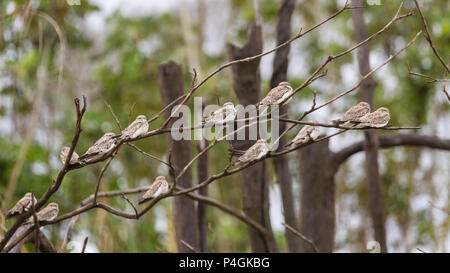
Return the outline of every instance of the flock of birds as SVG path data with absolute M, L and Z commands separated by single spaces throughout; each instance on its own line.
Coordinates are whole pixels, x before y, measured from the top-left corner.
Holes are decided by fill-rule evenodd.
M 119 140 L 135 139 L 147 133 L 149 126 L 147 119 L 144 115 L 139 115 L 134 121 L 119 134 L 115 134 L 110 132 L 105 134 L 97 141 L 81 156 L 74 152 L 68 164 L 73 164 L 82 163 L 91 158 L 105 154 L 112 150 L 117 144 Z M 383 107 L 371 112 L 369 103 L 361 102 L 346 111 L 339 119 L 331 121 L 333 124 L 350 128 L 380 128 L 386 126 L 390 119 L 390 113 L 387 108 Z M 288 103 L 292 98 L 294 91 L 288 82 L 281 82 L 278 86 L 270 90 L 264 99 L 257 104 L 258 107 L 264 106 L 281 105 Z M 237 113 L 235 106 L 231 102 L 227 102 L 222 107 L 215 111 L 210 116 L 203 118 L 202 125 L 207 126 L 221 125 L 235 120 Z M 259 160 L 265 156 L 270 152 L 270 148 L 266 140 L 258 139 L 251 147 L 235 160 L 232 163 L 233 166 Z M 320 126 L 308 125 L 304 125 L 292 141 L 291 141 L 284 146 L 288 147 L 295 146 L 317 140 L 320 134 Z M 164 176 L 158 176 L 138 202 L 140 204 L 169 192 L 169 184 Z M 32 193 L 28 193 L 17 202 L 13 208 L 9 210 L 6 216 L 7 219 L 21 214 L 29 210 L 32 206 L 32 202 L 38 202 Z M 38 221 L 50 221 L 56 218 L 59 211 L 58 204 L 51 202 L 48 206 L 36 213 Z M 62 147 L 60 155 L 61 162 L 65 163 L 71 147 Z M 30 224 L 34 221 L 31 216 L 24 224 Z M 318 121 L 312 121 L 314 124 Z

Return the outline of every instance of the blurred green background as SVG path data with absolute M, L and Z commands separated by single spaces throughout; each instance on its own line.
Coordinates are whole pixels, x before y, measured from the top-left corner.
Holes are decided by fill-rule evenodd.
M 161 100 L 157 82 L 157 66 L 171 59 L 182 65 L 186 89 L 190 86 L 192 68 L 196 67 L 202 78 L 227 60 L 225 42 L 244 43 L 248 25 L 255 21 L 252 1 L 227 0 L 117 1 L 81 1 L 81 5 L 68 5 L 66 1 L 3 1 L 0 5 L 0 199 L 3 205 L 5 192 L 20 151 L 30 130 L 33 112 L 38 118 L 17 183 L 12 202 L 16 201 L 31 189 L 39 197 L 50 184 L 61 166 L 58 156 L 61 147 L 70 144 L 75 125 L 74 97 L 88 96 L 88 107 L 83 122 L 83 132 L 76 151 L 80 154 L 107 131 L 119 132 L 104 102 L 111 104 L 122 125 L 127 124 L 130 108 L 134 119 L 138 114 L 153 115 L 161 109 Z M 429 204 L 450 209 L 450 157 L 446 152 L 405 148 L 381 151 L 381 167 L 387 219 L 386 226 L 390 251 L 415 251 L 416 247 L 431 251 L 450 251 L 449 216 Z M 421 78 L 408 75 L 407 60 L 413 71 L 439 78 L 443 77 L 443 68 L 434 56 L 425 39 L 421 37 L 414 45 L 376 74 L 375 105 L 390 107 L 393 125 L 423 126 L 419 133 L 448 137 L 450 130 L 449 104 L 441 90 L 443 84 L 432 84 Z M 147 252 L 176 251 L 172 219 L 171 200 L 166 199 L 138 221 L 117 218 L 101 210 L 93 210 L 81 216 L 74 233 L 74 241 L 81 243 L 85 236 L 89 236 L 88 252 Z M 360 154 L 347 161 L 337 175 L 337 207 L 336 251 L 366 251 L 365 244 L 371 236 L 366 187 L 364 181 L 364 155 Z M 330 55 L 338 53 L 355 43 L 350 11 L 346 12 L 291 45 L 288 79 L 296 87 Z M 115 190 L 147 185 L 157 176 L 167 174 L 165 167 L 127 147 L 123 147 L 104 178 L 101 190 Z M 292 117 L 310 107 L 313 89 L 317 91 L 319 102 L 323 102 L 353 85 L 359 78 L 355 52 L 328 65 L 328 75 L 294 97 L 291 109 Z M 235 219 L 213 208 L 208 208 L 208 245 L 211 252 L 250 252 L 246 226 Z M 61 188 L 51 201 L 58 202 L 62 213 L 75 209 L 83 199 L 93 192 L 102 164 L 71 172 L 66 178 Z M 372 67 L 380 63 L 407 43 L 422 27 L 419 16 L 397 21 L 389 30 L 370 42 Z M 450 5 L 448 0 L 420 1 L 437 47 L 445 59 L 450 56 Z M 306 30 L 339 9 L 345 1 L 297 0 L 291 29 L 295 34 L 300 27 Z M 221 102 L 237 100 L 232 88 L 230 70 L 225 70 L 206 83 L 198 92 L 210 104 L 215 104 L 217 95 Z M 210 188 L 210 195 L 240 211 L 242 202 L 239 176 L 231 176 L 214 183 Z M 382 6 L 368 6 L 364 11 L 369 34 L 383 27 L 394 15 L 400 1 L 381 0 Z M 278 0 L 262 0 L 264 49 L 275 47 Z M 271 220 L 280 249 L 286 251 L 279 187 L 272 182 L 271 195 Z M 322 122 L 337 116 L 359 99 L 355 93 L 310 116 Z M 227 164 L 227 146 L 224 142 L 210 152 L 209 174 L 219 172 Z M 135 143 L 142 149 L 156 156 L 166 157 L 165 136 L 158 136 Z M 359 132 L 350 132 L 331 140 L 332 150 L 337 150 L 364 136 Z M 272 69 L 273 54 L 263 58 L 261 65 L 263 93 L 267 92 Z M 58 248 L 62 242 L 68 222 L 44 228 Z M 118 209 L 132 212 L 132 208 L 120 197 L 103 200 Z M 0 217 L 1 235 L 13 222 Z M 292 172 L 296 174 L 295 154 L 291 154 Z M 295 196 L 298 196 L 298 185 L 294 182 Z M 159 119 L 151 127 L 162 125 Z M 275 181 L 272 169 L 270 181 Z

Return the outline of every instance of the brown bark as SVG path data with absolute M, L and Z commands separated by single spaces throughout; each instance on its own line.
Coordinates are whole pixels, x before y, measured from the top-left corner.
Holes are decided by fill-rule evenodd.
M 40 231 L 39 232 L 39 251 L 42 253 L 57 253 L 56 249 L 51 242 L 45 235 L 45 234 Z M 21 253 L 22 246 L 25 244 L 30 242 L 34 244 L 35 238 L 35 233 L 33 232 L 27 236 L 20 242 L 11 249 L 8 253 Z M 24 232 L 27 232 L 30 226 L 24 227 L 26 226 L 21 226 L 13 236 L 10 241 L 14 241 L 24 234 Z
M 366 156 L 365 164 L 369 196 L 369 203 L 375 240 L 380 242 L 381 252 L 387 252 L 386 237 L 384 208 L 381 181 L 379 174 L 378 157 L 378 146 L 379 146 L 377 134 L 376 130 L 369 130 L 364 132 L 365 138 L 364 148 Z M 363 8 L 352 9 L 352 15 L 356 42 L 360 42 L 364 40 L 368 37 L 363 15 Z M 361 75 L 365 75 L 371 71 L 370 66 L 370 52 L 368 42 L 357 49 L 359 70 Z M 361 101 L 367 101 L 373 110 L 373 94 L 375 83 L 371 77 L 363 81 L 360 88 L 360 95 Z M 358 6 L 363 6 L 363 0 L 353 0 L 351 5 Z
M 280 185 L 283 205 L 284 219 L 287 224 L 297 230 L 298 228 L 298 224 L 295 209 L 295 202 L 292 190 L 292 177 L 289 169 L 288 158 L 286 154 L 273 159 L 278 184 Z M 283 0 L 278 11 L 277 32 L 277 46 L 287 41 L 291 36 L 291 18 L 295 5 L 295 0 Z M 276 51 L 273 67 L 273 71 L 270 83 L 270 87 L 273 88 L 283 81 L 287 81 L 288 58 L 290 47 L 289 45 Z M 293 233 L 287 229 L 285 234 L 289 252 L 299 252 L 300 248 L 300 239 Z M 280 107 L 280 115 L 288 113 L 287 105 Z M 286 142 L 286 138 L 284 137 L 280 139 L 279 149 L 280 151 Z M 280 133 L 286 129 L 286 123 L 280 123 Z
M 394 135 L 386 136 L 381 136 L 379 139 L 380 148 L 390 148 L 398 146 L 405 146 L 422 147 L 438 149 L 450 151 L 450 139 L 443 139 L 435 136 L 431 136 L 416 134 L 398 134 Z M 333 173 L 336 173 L 340 165 L 346 160 L 354 154 L 363 151 L 364 147 L 364 141 L 360 141 L 340 150 L 340 151 L 333 153 L 332 157 L 333 169 Z
M 268 183 L 267 172 L 267 162 L 263 161 L 246 169 L 241 172 L 243 189 L 243 209 L 246 215 L 266 228 L 267 236 L 263 236 L 256 230 L 252 228 L 248 229 L 252 251 L 255 252 L 277 252 L 278 250 L 272 231 L 269 214 Z M 245 106 L 251 104 L 255 104 L 259 101 L 261 96 L 260 73 L 259 69 L 260 59 L 255 60 L 238 64 L 231 67 L 233 80 L 233 88 L 241 104 Z M 256 55 L 262 52 L 262 31 L 260 26 L 252 26 L 249 35 L 247 43 L 242 48 L 228 43 L 228 53 L 230 60 L 235 60 Z M 233 148 L 241 150 L 246 150 L 255 142 L 246 140 L 244 141 L 232 141 Z
M 183 240 L 193 247 L 198 250 L 199 248 L 197 216 L 194 201 L 185 196 L 174 197 L 174 221 L 177 243 L 179 252 L 191 252 L 193 251 L 179 241 Z M 181 66 L 172 61 L 162 64 L 158 67 L 158 82 L 164 107 L 169 104 L 183 94 L 183 83 L 182 70 Z M 190 141 L 185 140 L 173 141 L 169 133 L 166 137 L 167 148 L 172 146 L 171 154 L 172 162 L 175 171 L 175 175 L 181 171 L 189 162 L 191 157 Z M 178 182 L 179 187 L 187 188 L 192 186 L 192 177 L 190 169 L 182 175 Z M 165 112 L 165 117 L 168 118 L 171 112 L 171 109 Z
M 300 226 L 299 231 L 312 240 L 321 252 L 332 252 L 334 245 L 335 217 L 335 188 L 333 174 L 329 167 L 331 163 L 330 158 L 331 153 L 329 149 L 328 139 L 299 149 L 298 155 L 300 190 Z M 311 245 L 305 241 L 301 241 L 301 252 L 315 252 Z

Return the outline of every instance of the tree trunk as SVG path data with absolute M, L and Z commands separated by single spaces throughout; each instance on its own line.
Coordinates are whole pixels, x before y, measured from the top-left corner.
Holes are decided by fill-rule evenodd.
M 284 221 L 289 225 L 298 231 L 298 224 L 295 211 L 295 203 L 292 188 L 292 177 L 289 169 L 288 158 L 286 154 L 273 159 L 277 180 L 280 187 L 282 197 L 284 217 Z M 277 46 L 287 41 L 291 35 L 291 16 L 295 7 L 295 0 L 283 0 L 278 11 L 277 34 Z M 273 67 L 273 71 L 270 83 L 270 87 L 273 88 L 283 81 L 287 81 L 288 58 L 290 46 L 288 45 L 276 51 Z M 285 234 L 289 252 L 299 252 L 300 248 L 300 239 L 293 233 L 288 230 L 287 229 Z M 283 105 L 280 109 L 280 115 L 288 113 L 287 105 Z M 284 137 L 280 139 L 278 151 L 279 149 L 280 151 L 286 142 L 286 138 Z M 280 135 L 286 128 L 286 123 L 280 123 Z
M 266 170 L 268 162 L 264 161 L 245 169 L 241 172 L 243 189 L 243 209 L 246 215 L 259 223 L 266 228 L 267 234 L 266 239 L 255 229 L 249 228 L 249 234 L 252 250 L 254 252 L 277 252 L 278 250 L 272 231 L 269 214 L 268 181 Z M 260 82 L 260 74 L 259 70 L 260 58 L 252 61 L 242 63 L 232 66 L 233 87 L 240 102 L 243 106 L 251 104 L 255 104 L 259 101 L 261 96 L 260 91 L 261 87 Z M 261 26 L 252 26 L 250 30 L 248 41 L 243 47 L 238 47 L 228 43 L 228 52 L 230 60 L 235 60 L 256 55 L 262 52 L 262 35 Z M 244 141 L 232 141 L 233 148 L 241 150 L 246 150 L 255 142 L 246 140 Z
M 375 238 L 380 244 L 381 252 L 387 252 L 384 208 L 383 201 L 381 180 L 379 175 L 378 158 L 378 149 L 379 143 L 376 130 L 368 130 L 364 132 L 365 138 L 365 143 L 364 147 L 366 158 L 365 162 L 369 196 L 369 204 L 374 232 Z M 352 15 L 356 42 L 358 43 L 364 40 L 368 37 L 363 15 L 363 8 L 352 9 Z M 361 76 L 365 75 L 371 71 L 370 66 L 370 51 L 367 43 L 358 48 L 358 63 Z M 376 82 L 370 77 L 363 81 L 360 90 L 360 99 L 370 104 L 373 111 L 373 93 Z M 358 6 L 363 6 L 362 0 L 353 0 L 351 5 Z
M 300 209 L 300 232 L 313 241 L 321 252 L 332 252 L 334 247 L 335 215 L 335 188 L 333 174 L 330 168 L 331 164 L 330 159 L 331 152 L 329 149 L 328 139 L 302 148 L 298 151 L 299 176 L 299 180 L 301 184 L 300 195 L 301 200 Z M 301 252 L 315 252 L 310 244 L 305 241 L 301 241 Z
M 199 243 L 197 216 L 194 201 L 185 196 L 174 197 L 174 223 L 176 234 L 177 244 L 179 252 L 191 252 L 191 250 L 179 241 L 183 240 L 196 249 L 199 249 L 198 243 Z M 163 105 L 164 107 L 179 97 L 184 94 L 183 87 L 183 79 L 181 66 L 172 61 L 158 66 L 158 79 Z M 176 175 L 189 163 L 191 157 L 190 142 L 187 140 L 173 141 L 170 134 L 166 134 L 166 139 L 167 147 L 172 147 L 171 156 Z M 187 188 L 192 186 L 192 181 L 191 168 L 182 175 L 178 182 L 179 187 Z M 168 118 L 172 109 L 168 109 L 165 113 L 165 117 Z M 169 128 L 172 123 L 169 123 Z

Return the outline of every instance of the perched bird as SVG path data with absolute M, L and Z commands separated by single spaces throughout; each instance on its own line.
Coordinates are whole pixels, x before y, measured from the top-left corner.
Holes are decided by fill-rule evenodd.
M 336 124 L 341 124 L 346 123 L 357 120 L 367 114 L 370 113 L 370 105 L 365 102 L 361 102 L 356 105 L 352 107 L 344 113 L 344 115 L 338 119 L 336 120 L 331 121 Z
M 226 102 L 222 107 L 215 111 L 209 116 L 204 118 L 202 122 L 204 126 L 205 125 L 214 125 L 218 124 L 218 125 L 226 123 L 232 121 L 236 118 L 236 110 L 232 102 Z
M 6 215 L 6 219 L 19 215 L 27 211 L 31 208 L 32 204 L 32 200 L 34 199 L 34 204 L 38 203 L 37 202 L 36 198 L 34 197 L 32 193 L 28 192 L 30 193 L 27 193 L 16 203 L 14 207 L 9 210 Z
M 284 82 L 280 82 L 278 86 L 270 90 L 264 99 L 261 100 L 258 104 L 258 106 L 263 105 L 267 106 L 272 105 L 281 105 L 285 103 L 287 103 L 292 99 L 293 89 L 288 82 L 282 81 Z
M 356 126 L 360 128 L 367 127 L 372 127 L 379 128 L 383 127 L 387 125 L 390 119 L 390 110 L 384 107 L 381 107 L 375 111 L 364 116 L 356 120 L 351 122 L 359 125 Z
M 121 137 L 124 139 L 131 138 L 135 138 L 147 132 L 149 128 L 148 122 L 147 119 L 144 115 L 139 115 L 129 126 L 122 131 L 122 133 Z
M 64 165 L 65 161 L 66 162 L 67 157 L 70 150 L 70 147 L 66 146 L 62 148 L 60 154 L 60 159 Z M 69 164 L 75 164 L 79 161 L 79 157 L 77 153 L 74 151 L 72 154 Z
M 241 163 L 247 163 L 256 160 L 260 159 L 266 155 L 267 155 L 270 149 L 265 139 L 258 139 L 255 144 L 250 147 L 247 151 L 233 162 L 232 161 L 232 165 L 237 165 Z
M 139 199 L 138 204 L 141 204 L 147 201 L 157 197 L 168 192 L 169 188 L 169 185 L 164 176 L 158 176 L 152 184 L 148 191 L 146 191 L 144 195 Z
M 297 145 L 309 142 L 309 141 L 316 140 L 318 137 L 320 133 L 320 127 L 318 126 L 304 125 L 302 128 L 293 140 L 285 145 L 285 147 L 293 145 Z M 312 122 L 316 123 L 318 122 L 314 120 Z
M 114 148 L 116 144 L 116 138 L 114 133 L 106 133 L 89 148 L 86 152 L 86 153 L 79 157 L 80 160 L 86 159 L 91 157 L 94 156 L 104 154 L 108 152 Z
M 59 208 L 57 203 L 50 203 L 49 205 L 38 212 L 36 214 L 38 222 L 39 221 L 50 221 L 54 220 L 57 216 L 59 212 Z M 34 220 L 33 215 L 26 220 L 25 224 L 30 224 L 34 223 Z

